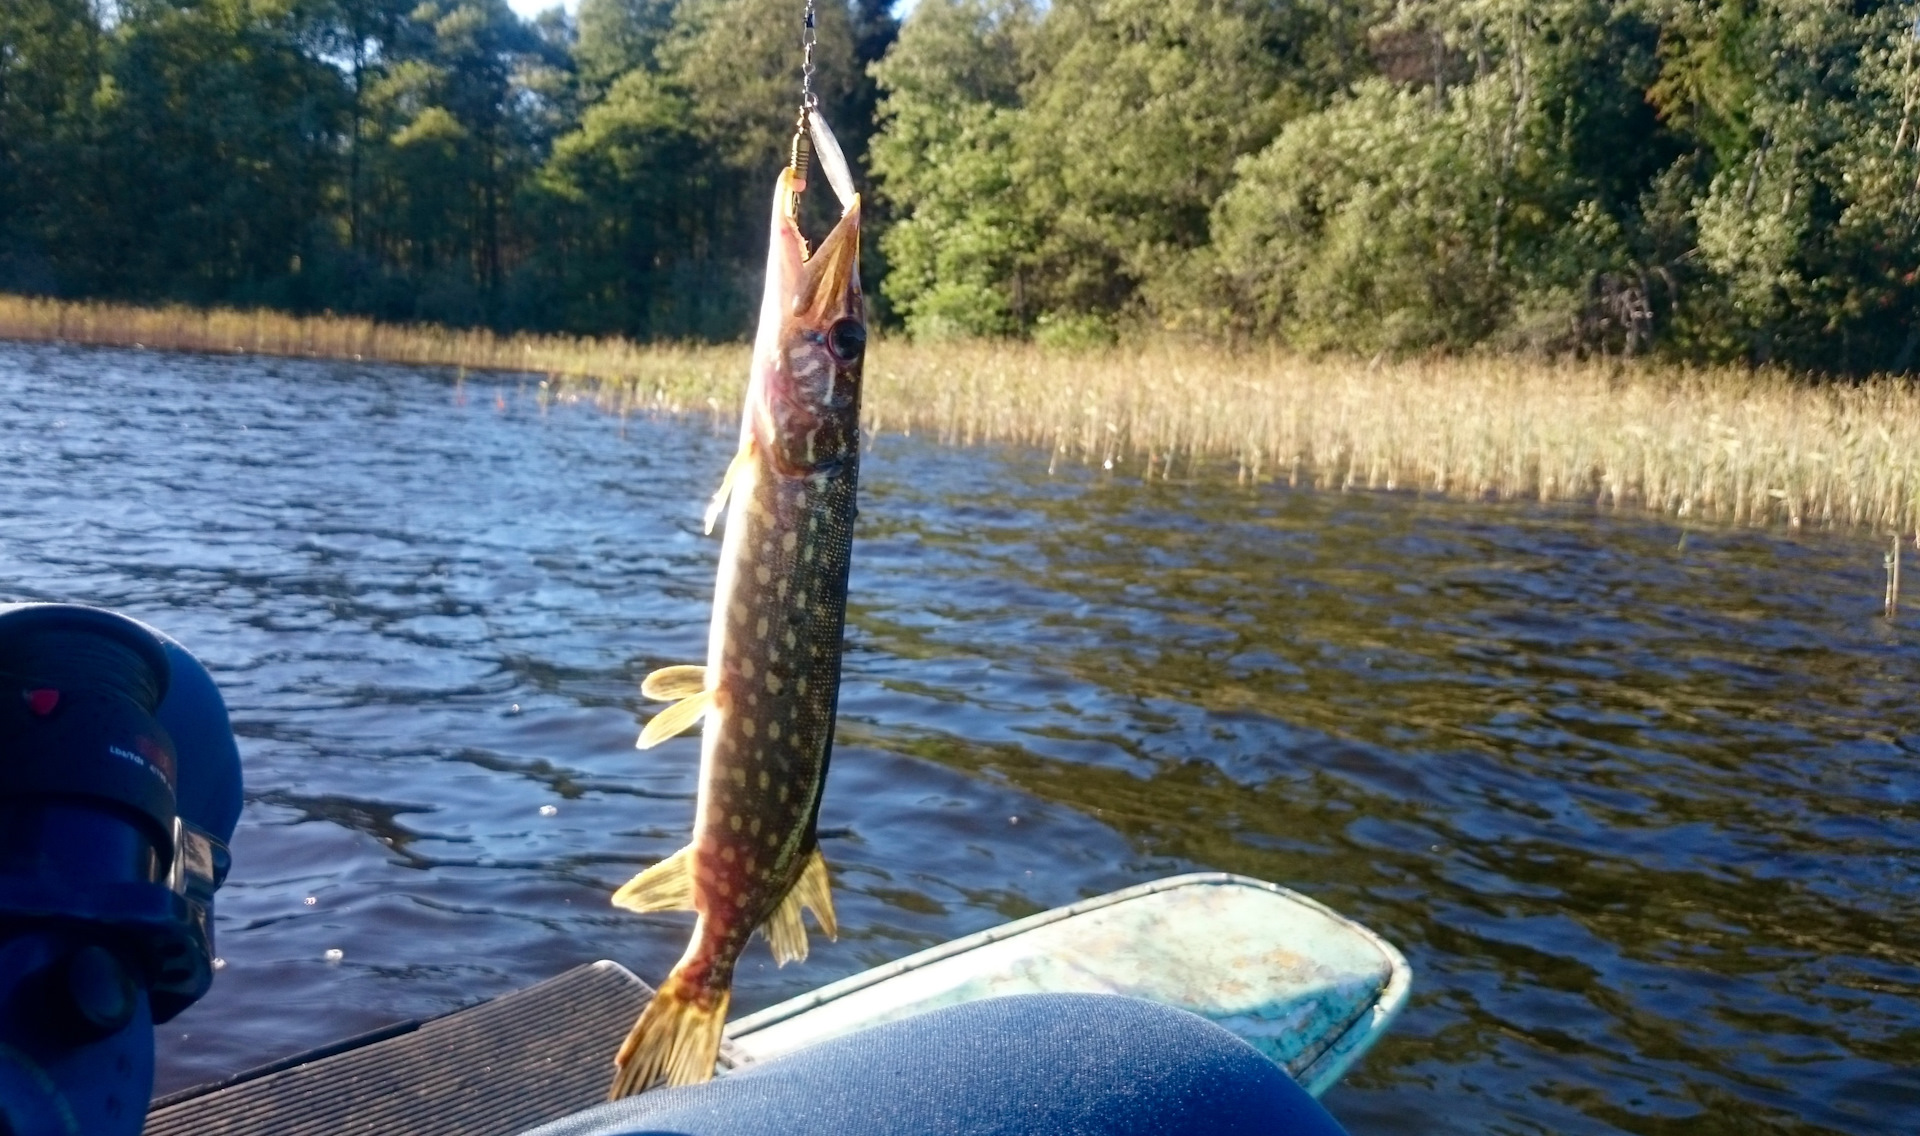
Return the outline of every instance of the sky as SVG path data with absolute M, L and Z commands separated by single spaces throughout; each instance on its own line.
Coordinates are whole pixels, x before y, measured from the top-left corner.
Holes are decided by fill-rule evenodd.
M 508 0 L 514 11 L 523 17 L 531 17 L 553 6 L 562 0 Z M 895 7 L 896 14 L 903 17 L 912 9 L 915 0 L 896 0 Z M 570 13 L 577 12 L 579 0 L 564 0 L 564 5 Z
M 509 0 L 510 7 L 518 14 L 524 18 L 531 17 L 555 5 L 560 0 Z M 577 12 L 578 6 L 578 0 L 565 0 L 565 6 L 569 12 Z

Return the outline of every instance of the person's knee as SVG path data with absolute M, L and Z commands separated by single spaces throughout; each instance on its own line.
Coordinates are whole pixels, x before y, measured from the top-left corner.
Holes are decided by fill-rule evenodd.
M 1190 1013 L 1143 1001 L 1106 995 L 1027 995 L 979 1000 L 835 1038 L 705 1085 L 648 1094 L 586 1113 L 539 1132 L 536 1136 L 602 1136 L 646 1132 L 757 1134 L 820 1131 L 856 1136 L 905 1136 L 931 1132 L 964 1136 L 989 1136 L 1247 1134 L 1262 1136 L 1340 1136 L 1339 1126 L 1279 1068 L 1229 1032 Z
M 1189 1012 L 1146 1001 L 1109 995 L 1064 994 L 1020 996 L 985 1000 L 941 1012 L 940 1036 L 987 1034 L 993 1041 L 980 1069 L 1025 1097 L 1037 1114 L 1051 1118 L 1055 1126 L 1038 1130 L 1119 1133 L 1264 1133 L 1276 1136 L 1319 1136 L 1340 1131 L 1336 1123 L 1282 1070 L 1231 1032 Z

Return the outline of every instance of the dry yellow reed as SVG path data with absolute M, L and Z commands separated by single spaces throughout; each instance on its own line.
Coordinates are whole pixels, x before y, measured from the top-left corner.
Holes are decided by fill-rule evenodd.
M 746 348 L 671 344 L 641 345 L 623 339 L 540 335 L 500 336 L 485 330 L 459 330 L 436 326 L 380 324 L 366 319 L 334 316 L 300 317 L 264 310 L 198 309 L 183 307 L 148 308 L 87 302 L 75 303 L 0 295 L 0 338 L 208 353 L 235 353 L 373 361 L 537 373 L 563 379 L 616 380 L 666 410 L 697 409 L 737 401 L 748 355 Z
M 880 427 L 932 430 L 951 442 L 1001 440 L 1051 446 L 1063 458 L 1125 466 L 1145 476 L 1169 477 L 1225 461 L 1242 478 L 1327 488 L 1409 489 L 1473 498 L 1575 501 L 1737 523 L 1864 527 L 1912 534 L 1920 525 L 1920 383 L 1887 377 L 1859 383 L 1806 381 L 1783 373 L 1517 358 L 1459 358 L 1377 362 L 1309 358 L 1278 352 L 1248 354 L 1171 343 L 1064 355 L 1021 344 L 907 345 L 884 343 L 870 361 L 870 420 Z
M 1172 343 L 1063 354 L 1016 342 L 911 343 L 883 339 L 869 354 L 866 418 L 872 431 L 923 432 L 955 444 L 1002 442 L 1046 447 L 1059 459 L 1093 462 L 1164 479 L 1224 468 L 1249 481 L 1284 480 L 1300 486 L 1418 490 L 1462 497 L 1585 502 L 1730 523 L 1863 527 L 1902 534 L 1920 530 L 1920 384 L 1890 377 L 1859 383 L 1815 383 L 1779 373 L 1513 358 L 1463 358 L 1376 362 L 1243 352 Z M 331 317 L 58 303 L 0 296 L 0 337 L 203 351 L 347 358 L 539 372 L 586 386 L 609 408 L 733 412 L 743 386 L 748 351 L 743 346 L 637 345 L 621 340 L 462 332 Z

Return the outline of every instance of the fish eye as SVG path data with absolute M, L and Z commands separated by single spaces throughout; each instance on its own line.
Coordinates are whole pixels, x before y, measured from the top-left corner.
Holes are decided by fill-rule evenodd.
M 849 364 L 858 361 L 863 353 L 866 342 L 866 332 L 863 324 L 856 320 L 843 318 L 835 322 L 827 331 L 827 344 L 833 357 L 842 364 Z

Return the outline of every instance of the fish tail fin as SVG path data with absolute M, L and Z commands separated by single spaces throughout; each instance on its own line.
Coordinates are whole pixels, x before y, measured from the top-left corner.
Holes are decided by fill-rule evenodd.
M 832 907 L 824 858 L 816 846 L 810 854 L 798 880 L 783 898 L 763 927 L 778 966 L 791 961 L 805 961 L 809 952 L 808 938 L 802 919 L 802 909 L 812 910 L 823 932 L 830 938 L 837 938 L 837 925 Z
M 731 993 L 727 989 L 713 990 L 683 981 L 677 973 L 670 975 L 642 1012 L 615 1057 L 616 1073 L 607 1098 L 614 1101 L 649 1089 L 658 1084 L 676 1086 L 700 1083 L 712 1079 Z
M 693 877 L 691 869 L 691 846 L 687 846 L 648 868 L 620 887 L 612 896 L 613 905 L 635 912 L 693 910 Z

